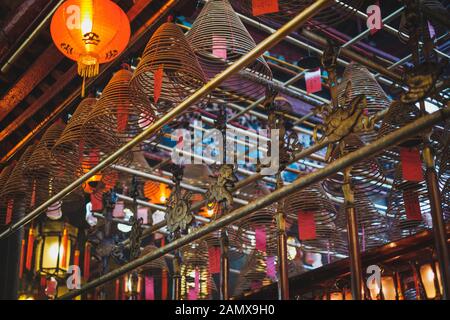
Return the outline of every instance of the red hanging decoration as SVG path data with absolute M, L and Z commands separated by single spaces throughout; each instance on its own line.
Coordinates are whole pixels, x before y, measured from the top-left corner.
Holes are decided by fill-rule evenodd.
M 299 240 L 312 240 L 316 239 L 316 228 L 314 214 L 313 212 L 300 211 L 298 214 L 298 226 Z
M 403 199 L 405 208 L 406 216 L 408 220 L 419 221 L 423 220 L 422 219 L 420 204 L 417 192 L 413 190 L 405 190 L 403 193 Z
M 32 185 L 32 191 L 30 205 L 31 208 L 34 208 L 36 201 L 36 180 L 33 180 Z
M 20 262 L 19 269 L 19 279 L 22 279 L 23 275 L 24 266 L 25 252 L 25 239 L 22 239 L 21 246 Z
M 76 266 L 77 266 L 81 265 L 79 264 L 80 252 L 77 248 L 74 252 L 74 260 L 73 264 Z
M 89 242 L 86 242 L 85 246 L 84 259 L 84 266 L 83 271 L 85 281 L 88 281 L 90 276 L 90 263 L 91 253 L 90 255 L 91 246 Z
M 5 221 L 5 225 L 7 225 L 11 223 L 13 213 L 14 201 L 13 199 L 9 199 L 7 203 L 6 214 Z
M 420 182 L 424 180 L 422 168 L 422 163 L 420 153 L 418 149 L 400 148 L 400 155 L 402 167 L 402 171 L 403 179 L 409 181 L 416 182 Z
M 257 16 L 267 14 L 279 12 L 279 5 L 278 0 L 252 0 L 252 10 L 253 16 Z
M 119 105 L 117 107 L 117 129 L 119 133 L 123 133 L 126 130 L 128 122 L 128 107 Z
M 154 101 L 156 105 L 160 97 L 163 83 L 163 71 L 164 66 L 162 64 L 154 73 Z
M 264 227 L 260 227 L 262 228 L 256 228 L 255 231 L 256 244 L 255 247 L 256 249 L 261 251 L 266 252 L 266 231 Z
M 103 210 L 103 206 L 102 197 L 101 193 L 92 193 L 91 195 L 90 193 L 90 198 L 92 206 L 91 212 L 100 212 Z
M 220 273 L 220 248 L 218 247 L 210 247 L 209 249 L 208 247 L 209 265 L 209 270 L 211 274 L 215 274 Z
M 162 272 L 162 286 L 161 299 L 163 300 L 167 300 L 168 298 L 168 274 L 166 269 L 163 269 Z
M 62 268 L 66 268 L 67 267 L 68 249 L 68 234 L 67 229 L 68 228 L 64 227 L 62 239 L 62 251 L 61 264 Z
M 29 230 L 28 236 L 27 247 L 26 259 L 26 263 L 25 265 L 27 270 L 31 270 L 32 266 L 32 259 L 33 255 L 34 241 L 35 239 L 33 226 L 31 226 Z

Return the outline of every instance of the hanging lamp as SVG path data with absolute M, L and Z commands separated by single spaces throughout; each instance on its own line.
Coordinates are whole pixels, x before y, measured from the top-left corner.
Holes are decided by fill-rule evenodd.
M 85 78 L 98 76 L 100 64 L 109 62 L 117 58 L 126 47 L 129 41 L 130 35 L 130 24 L 127 16 L 123 10 L 111 0 L 69 0 L 61 4 L 54 14 L 51 23 L 50 29 L 53 41 L 58 49 L 67 57 L 72 60 L 77 61 L 78 65 L 78 74 L 83 77 L 82 96 L 84 96 Z

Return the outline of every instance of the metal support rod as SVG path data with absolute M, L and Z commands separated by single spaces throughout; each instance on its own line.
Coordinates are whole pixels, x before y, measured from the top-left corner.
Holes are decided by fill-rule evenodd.
M 266 51 L 270 48 L 278 43 L 285 37 L 304 23 L 316 13 L 330 4 L 332 0 L 317 0 L 310 6 L 304 10 L 297 16 L 261 42 L 253 49 L 211 80 L 176 107 L 164 115 L 145 130 L 103 160 L 97 165 L 82 176 L 77 179 L 55 195 L 43 203 L 30 213 L 6 229 L 0 236 L 0 240 L 36 218 L 50 206 L 54 203 L 63 198 L 97 173 L 110 165 L 121 156 L 127 152 L 132 150 L 135 146 L 157 133 L 165 124 L 174 119 L 185 111 L 192 105 L 211 92 L 216 88 L 224 81 L 244 68 L 250 63 L 254 61 Z
M 172 300 L 181 300 L 181 259 L 178 252 L 177 252 L 174 257 L 173 262 L 173 275 L 172 280 L 173 278 L 172 293 Z
M 426 181 L 430 203 L 434 237 L 437 257 L 439 265 L 440 279 L 441 279 L 443 292 L 441 293 L 444 300 L 450 300 L 450 262 L 445 222 L 443 216 L 441 200 L 438 181 L 434 163 L 434 159 L 429 145 L 427 143 L 423 151 L 423 156 L 426 167 Z
M 349 167 L 344 170 L 344 183 L 342 187 L 345 201 L 344 203 L 347 222 L 347 230 L 349 258 L 350 262 L 351 282 L 352 300 L 362 300 L 362 269 L 360 253 L 360 248 L 358 232 L 358 224 L 354 201 L 354 194 L 351 183 L 351 167 Z
M 101 285 L 118 277 L 142 265 L 159 258 L 166 254 L 182 247 L 230 224 L 291 194 L 320 181 L 325 178 L 342 170 L 362 160 L 375 155 L 381 152 L 387 148 L 398 144 L 414 134 L 450 118 L 450 108 L 446 107 L 431 114 L 422 117 L 391 133 L 336 160 L 327 166 L 303 176 L 292 183 L 265 196 L 257 199 L 251 202 L 247 205 L 239 208 L 216 220 L 198 229 L 187 235 L 173 241 L 165 246 L 140 257 L 86 284 L 80 289 L 74 290 L 60 297 L 60 299 L 71 299 L 91 289 Z
M 221 252 L 220 261 L 221 265 L 220 270 L 220 300 L 229 300 L 229 246 L 229 242 L 228 235 L 226 229 L 222 229 L 220 237 L 220 248 Z
M 277 225 L 278 231 L 277 240 L 278 248 L 277 246 L 278 254 L 278 272 L 279 276 L 278 283 L 278 296 L 279 300 L 289 300 L 289 276 L 288 271 L 287 248 L 286 223 L 284 208 L 284 198 L 278 202 L 277 213 Z M 277 179 L 278 180 L 277 187 L 280 188 L 283 186 L 281 178 L 281 173 L 279 173 Z

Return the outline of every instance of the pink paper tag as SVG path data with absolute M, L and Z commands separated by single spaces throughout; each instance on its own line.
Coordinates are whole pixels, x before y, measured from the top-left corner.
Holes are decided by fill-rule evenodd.
M 155 300 L 154 285 L 154 278 L 152 277 L 145 277 L 145 300 Z
M 309 94 L 321 91 L 322 89 L 321 76 L 321 72 L 320 68 L 318 69 L 310 72 L 306 72 L 305 75 L 306 89 L 308 94 Z
M 212 54 L 215 56 L 224 60 L 227 60 L 227 44 L 226 39 L 222 37 L 217 35 L 213 35 L 213 45 Z
M 124 216 L 124 202 L 122 201 L 117 201 L 114 207 L 112 215 L 116 218 L 123 218 Z
M 255 248 L 258 250 L 265 252 L 266 250 L 266 232 L 265 228 L 256 228 L 255 231 L 256 244 Z
M 143 224 L 148 224 L 148 209 L 145 207 L 138 207 L 138 211 L 137 214 L 138 218 L 142 218 Z
M 270 256 L 269 256 L 268 258 L 267 256 L 266 265 L 267 263 L 266 274 L 267 276 L 272 279 L 276 278 L 275 258 L 276 257 Z
M 279 7 L 278 0 L 252 0 L 252 12 L 253 16 L 257 16 L 271 13 L 275 13 L 279 11 Z
M 190 287 L 188 293 L 188 300 L 197 300 L 197 293 L 195 289 L 195 288 Z

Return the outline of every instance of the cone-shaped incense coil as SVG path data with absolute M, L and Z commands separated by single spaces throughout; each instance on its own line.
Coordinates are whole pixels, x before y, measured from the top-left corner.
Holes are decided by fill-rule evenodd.
M 354 193 L 366 196 L 374 196 L 379 194 L 379 190 L 386 182 L 386 175 L 382 166 L 381 166 L 378 158 L 368 158 L 359 162 L 352 166 L 351 174 L 352 178 L 352 185 Z M 326 192 L 340 198 L 342 194 L 343 178 L 343 174 L 339 173 L 330 176 L 323 181 L 323 186 Z M 340 143 L 345 143 L 345 152 L 351 152 L 360 148 L 364 145 L 360 138 L 354 134 L 347 137 Z M 332 159 L 337 159 L 342 156 L 338 147 L 337 147 L 332 155 Z
M 101 155 L 109 154 L 123 145 L 154 122 L 154 114 L 150 107 L 146 105 L 144 99 L 140 96 L 136 94 L 131 95 L 130 84 L 132 73 L 128 70 L 122 69 L 115 73 L 103 91 L 102 95 L 95 107 L 89 115 L 83 126 L 83 132 L 86 144 L 97 146 Z M 128 164 L 133 159 L 130 153 L 122 157 L 122 162 Z
M 131 81 L 131 87 L 134 93 L 144 95 L 147 104 L 153 106 L 157 112 L 164 113 L 184 100 L 194 92 L 204 85 L 205 81 L 205 77 L 198 61 L 182 30 L 175 23 L 167 22 L 160 26 L 153 35 L 146 47 Z
M 85 98 L 79 105 L 66 126 L 60 137 L 55 144 L 52 150 L 54 157 L 61 172 L 61 177 L 58 182 L 62 185 L 58 185 L 58 189 L 67 185 L 84 173 L 84 168 L 93 166 L 90 156 L 92 147 L 88 146 L 84 141 L 84 137 L 82 129 L 83 125 L 89 114 L 94 108 L 97 101 L 95 98 Z
M 321 185 L 315 184 L 304 189 L 289 196 L 285 200 L 285 211 L 289 219 L 297 220 L 299 212 L 310 212 L 314 213 L 316 224 L 326 224 L 333 221 L 336 217 L 337 211 L 331 200 L 327 196 Z
M 60 137 L 66 125 L 61 121 L 57 121 L 46 130 L 29 160 L 25 174 L 28 180 L 35 190 L 36 194 L 36 205 L 40 204 L 52 196 L 58 191 L 56 186 L 58 185 L 62 186 L 62 183 L 58 183 L 59 179 L 62 177 L 63 171 L 56 160 L 51 151 L 57 141 Z
M 4 184 L 0 195 L 1 203 L 5 203 L 11 207 L 13 207 L 19 201 L 26 204 L 26 208 L 30 206 L 30 199 L 32 196 L 32 190 L 31 186 L 27 181 L 25 177 L 24 173 L 28 165 L 28 162 L 34 150 L 35 144 L 27 147 L 22 155 L 10 173 L 6 183 Z M 3 220 L 2 223 L 9 222 L 4 220 Z M 14 220 L 14 217 L 11 218 Z
M 341 106 L 347 106 L 351 100 L 363 94 L 366 97 L 368 114 L 371 115 L 389 107 L 390 101 L 385 93 L 372 74 L 368 70 L 367 68 L 356 63 L 352 62 L 345 69 L 343 77 L 338 89 L 338 101 Z
M 261 246 L 265 246 L 265 251 L 268 255 L 273 256 L 277 254 L 277 234 L 278 230 L 275 218 L 275 208 L 272 206 L 259 210 L 248 216 L 240 220 L 235 224 L 238 228 L 237 235 L 243 251 L 256 249 L 261 251 Z
M 252 15 L 256 15 L 259 20 L 269 22 L 275 22 L 283 24 L 296 16 L 302 11 L 313 3 L 313 0 L 277 0 L 278 6 L 278 12 L 275 7 L 272 11 L 274 12 L 258 15 L 259 9 L 252 6 L 253 0 L 231 0 L 233 6 L 239 11 Z M 325 24 L 329 26 L 338 24 L 345 21 L 350 17 L 356 14 L 356 10 L 361 8 L 364 3 L 364 0 L 343 0 L 333 4 L 331 6 L 322 10 L 315 15 L 308 23 L 314 26 L 320 26 L 321 24 Z
M 208 79 L 212 78 L 227 68 L 229 64 L 236 61 L 253 49 L 256 45 L 254 41 L 236 13 L 227 0 L 212 0 L 207 2 L 186 36 L 199 60 L 200 64 Z M 213 92 L 213 95 L 227 101 L 237 101 L 239 97 L 227 95 L 224 90 L 241 94 L 248 97 L 254 97 L 258 98 L 265 94 L 265 88 L 258 84 L 253 83 L 247 80 L 243 80 L 239 75 L 235 75 L 224 82 L 218 89 Z M 263 57 L 259 57 L 256 61 L 249 65 L 241 72 L 253 72 L 262 77 L 270 79 L 273 75 Z
M 199 281 L 199 286 L 197 296 L 198 299 L 207 299 L 210 297 L 212 290 L 216 289 L 209 270 L 209 260 L 207 243 L 202 239 L 182 248 L 181 253 L 182 262 L 181 269 L 181 297 L 187 298 L 190 288 L 194 288 L 196 273 L 198 273 Z
M 165 258 L 161 257 L 159 258 L 151 261 L 143 265 L 138 268 L 138 272 L 145 272 L 154 271 L 169 270 L 168 269 Z M 158 248 L 152 245 L 150 245 L 145 247 L 142 251 L 140 256 L 142 256 L 152 252 L 156 250 Z
M 387 242 L 388 222 L 385 213 L 379 212 L 372 201 L 363 195 L 355 195 L 355 208 L 357 217 L 359 238 L 360 245 L 363 251 L 375 247 L 385 244 Z M 339 230 L 344 231 L 342 235 L 345 240 L 344 244 L 347 244 L 347 237 L 346 233 L 347 227 L 347 216 L 344 203 L 342 205 L 339 214 L 336 220 L 336 224 Z M 346 249 L 344 253 L 345 254 L 349 253 Z
M 249 292 L 254 290 L 265 285 L 269 285 L 272 281 L 267 275 L 267 254 L 257 250 L 253 250 L 248 256 L 247 260 L 245 264 L 242 268 L 235 288 L 233 294 L 235 295 L 239 295 L 245 292 Z
M 389 232 L 390 239 L 397 240 L 414 234 L 427 228 L 431 228 L 432 224 L 430 212 L 430 205 L 427 188 L 425 181 L 419 182 L 413 182 L 404 180 L 402 172 L 402 165 L 399 161 L 395 169 L 393 186 L 388 196 L 388 206 L 387 213 L 393 218 Z

